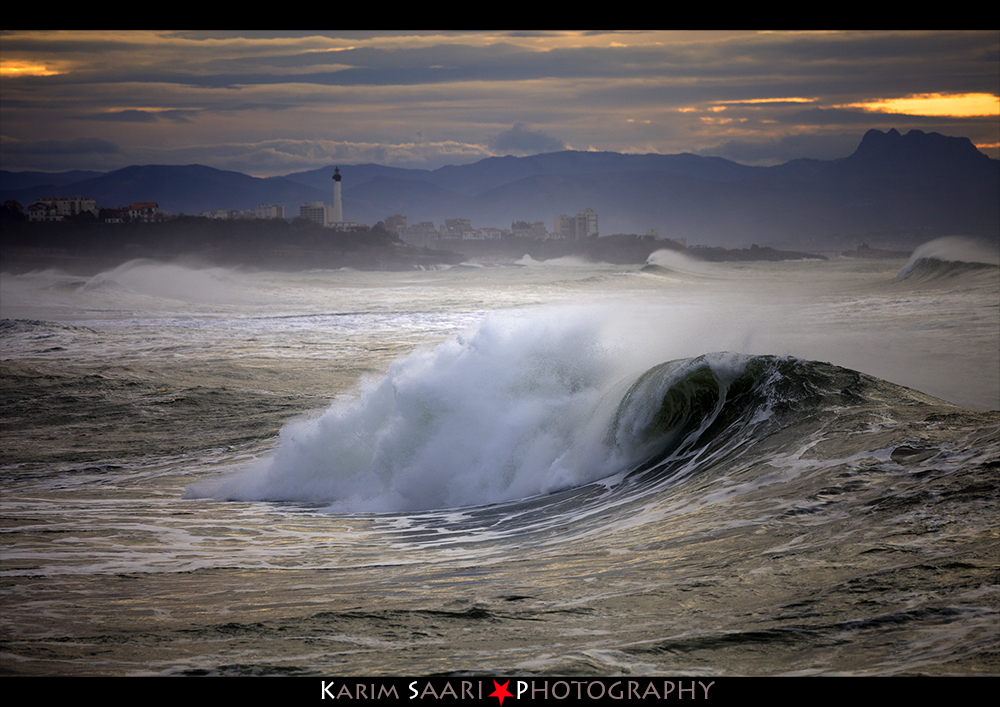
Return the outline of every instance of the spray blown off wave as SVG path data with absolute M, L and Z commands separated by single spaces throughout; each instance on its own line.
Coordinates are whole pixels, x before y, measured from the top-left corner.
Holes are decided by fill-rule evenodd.
M 962 273 L 970 270 L 1000 266 L 1000 252 L 973 240 L 956 236 L 937 239 L 924 244 L 915 250 L 910 259 L 897 275 L 898 280 L 916 276 L 933 277 Z
M 356 401 L 334 404 L 320 419 L 290 424 L 282 432 L 273 459 L 224 481 L 190 488 L 188 495 L 254 500 L 288 500 L 329 503 L 342 510 L 389 511 L 452 507 L 520 498 L 590 481 L 606 475 L 606 461 L 598 449 L 604 430 L 595 428 L 596 420 L 610 418 L 618 401 L 606 397 L 623 372 L 614 348 L 602 345 L 594 324 L 581 316 L 516 318 L 490 317 L 476 331 L 395 362 L 382 380 L 367 387 Z
M 644 469 L 683 476 L 692 472 L 691 459 L 707 460 L 724 447 L 738 447 L 763 435 L 762 426 L 775 424 L 773 412 L 799 407 L 824 387 L 843 389 L 862 375 L 836 368 L 850 380 L 831 383 L 824 365 L 784 358 L 717 353 L 637 369 L 638 360 L 624 355 L 623 349 L 606 343 L 593 319 L 564 315 L 557 317 L 488 318 L 476 331 L 396 362 L 381 381 L 371 384 L 356 400 L 336 403 L 318 419 L 287 425 L 272 457 L 235 475 L 190 486 L 185 496 L 241 500 L 293 501 L 328 505 L 332 511 L 411 511 L 497 503 L 553 492 Z
M 715 272 L 710 264 L 703 261 L 696 260 L 678 251 L 663 249 L 654 252 L 649 255 L 643 270 L 647 272 L 655 272 L 659 271 L 686 275 L 701 276 L 713 276 Z

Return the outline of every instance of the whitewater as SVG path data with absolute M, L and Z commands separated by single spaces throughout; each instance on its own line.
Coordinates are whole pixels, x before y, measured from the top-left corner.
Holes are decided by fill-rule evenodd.
M 342 271 L 275 272 L 135 261 L 87 277 L 54 270 L 0 276 L 0 366 L 4 430 L 0 459 L 1 672 L 10 675 L 994 675 L 1000 672 L 1000 591 L 996 578 L 1000 450 L 1000 269 L 992 253 L 952 239 L 926 245 L 910 259 L 708 264 L 661 251 L 644 266 L 605 265 L 566 259 L 395 273 Z

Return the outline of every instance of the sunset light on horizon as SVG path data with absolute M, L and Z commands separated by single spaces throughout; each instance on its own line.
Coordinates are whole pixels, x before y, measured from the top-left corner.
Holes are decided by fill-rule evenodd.
M 968 117 L 994 117 L 1000 119 L 1000 95 L 984 93 L 950 95 L 942 94 L 923 94 L 850 105 L 870 111 L 908 115 L 951 117 L 957 118 Z

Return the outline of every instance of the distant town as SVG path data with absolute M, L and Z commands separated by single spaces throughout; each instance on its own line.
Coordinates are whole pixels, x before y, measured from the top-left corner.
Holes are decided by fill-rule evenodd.
M 298 216 L 288 219 L 280 205 L 262 205 L 253 210 L 205 212 L 198 216 L 174 215 L 159 210 L 156 202 L 138 202 L 126 207 L 100 208 L 93 199 L 78 197 L 40 198 L 23 211 L 16 202 L 7 201 L 0 208 L 0 222 L 6 223 L 1 248 L 4 267 L 16 273 L 54 266 L 91 274 L 133 258 L 186 259 L 208 264 L 286 269 L 337 268 L 392 270 L 424 269 L 470 261 L 482 263 L 514 263 L 526 257 L 539 261 L 572 256 L 593 262 L 643 265 L 656 250 L 676 250 L 706 261 L 826 259 L 821 255 L 756 246 L 742 249 L 687 245 L 683 240 L 662 239 L 654 229 L 644 234 L 618 234 L 599 238 L 599 216 L 589 207 L 572 216 L 563 213 L 554 218 L 552 231 L 541 221 L 513 221 L 510 228 L 474 227 L 469 218 L 446 219 L 439 229 L 431 221 L 408 225 L 406 215 L 394 214 L 373 225 L 341 220 L 343 203 L 303 202 Z
M 592 208 L 585 208 L 574 215 L 563 214 L 554 217 L 551 230 L 544 221 L 512 221 L 509 228 L 490 226 L 474 227 L 469 218 L 446 218 L 440 228 L 428 220 L 409 225 L 407 216 L 400 214 L 388 215 L 381 223 L 385 230 L 394 234 L 406 243 L 419 247 L 449 249 L 462 241 L 492 241 L 508 239 L 552 240 L 581 240 L 600 236 L 599 216 Z M 5 216 L 16 220 L 25 219 L 31 222 L 55 222 L 71 219 L 93 220 L 99 223 L 158 222 L 177 218 L 168 212 L 159 210 L 157 202 L 136 202 L 129 206 L 111 207 L 98 206 L 94 199 L 78 196 L 70 197 L 59 196 L 38 199 L 26 208 L 12 199 L 2 204 Z M 368 224 L 337 219 L 337 205 L 316 201 L 300 204 L 298 217 L 336 231 L 368 230 Z M 216 220 L 262 220 L 286 219 L 285 209 L 282 205 L 262 204 L 254 209 L 203 211 L 198 217 Z M 658 229 L 649 229 L 641 236 L 648 240 L 660 240 Z M 674 241 L 679 246 L 686 247 L 685 238 Z

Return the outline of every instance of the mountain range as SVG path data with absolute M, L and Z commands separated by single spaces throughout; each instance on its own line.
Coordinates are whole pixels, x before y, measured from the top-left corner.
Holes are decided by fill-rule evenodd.
M 492 157 L 471 164 L 428 170 L 397 168 L 374 164 L 340 165 L 345 219 L 371 225 L 394 214 L 406 215 L 410 225 L 429 220 L 439 227 L 446 218 L 469 218 L 475 227 L 509 228 L 513 221 L 544 221 L 550 230 L 559 214 L 573 215 L 588 207 L 599 213 L 600 234 L 659 232 L 662 238 L 686 239 L 688 243 L 744 248 L 752 243 L 801 249 L 832 250 L 865 242 L 883 247 L 910 248 L 941 235 L 965 235 L 993 244 L 1000 243 L 1000 162 L 981 153 L 968 139 L 912 130 L 904 135 L 894 129 L 884 132 L 869 129 L 852 155 L 836 160 L 799 159 L 771 167 L 748 166 L 717 157 L 565 151 L 522 157 Z M 193 214 L 220 209 L 251 209 L 260 204 L 281 204 L 293 218 L 302 202 L 333 201 L 333 166 L 264 179 L 198 165 L 175 166 L 133 166 L 107 173 L 73 172 L 58 174 L 0 172 L 0 201 L 15 199 L 24 205 L 44 196 L 86 196 L 102 206 L 123 206 L 139 201 L 156 201 L 162 211 Z

